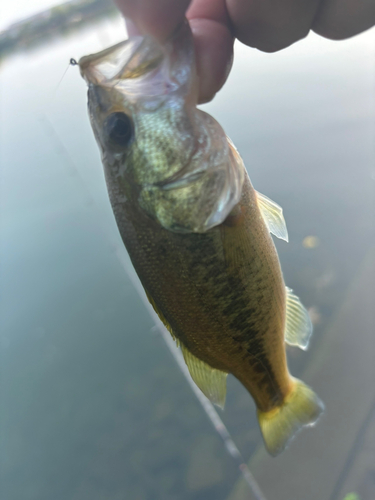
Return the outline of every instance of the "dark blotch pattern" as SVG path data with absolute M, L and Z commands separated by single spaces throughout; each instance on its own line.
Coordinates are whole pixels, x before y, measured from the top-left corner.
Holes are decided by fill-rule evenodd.
M 272 368 L 265 353 L 263 338 L 266 331 L 264 323 L 264 311 L 259 311 L 249 305 L 240 276 L 232 269 L 228 269 L 223 255 L 222 259 L 218 258 L 217 251 L 213 238 L 207 235 L 186 235 L 185 240 L 188 252 L 191 257 L 189 268 L 193 281 L 200 281 L 205 283 L 205 288 L 222 307 L 219 311 L 228 322 L 230 329 L 237 333 L 231 337 L 238 345 L 239 351 L 243 352 L 244 361 L 248 363 L 259 376 L 257 383 L 259 387 L 268 392 L 271 398 L 278 398 L 279 391 Z M 254 286 L 260 296 L 262 293 L 262 278 L 258 275 L 254 275 Z

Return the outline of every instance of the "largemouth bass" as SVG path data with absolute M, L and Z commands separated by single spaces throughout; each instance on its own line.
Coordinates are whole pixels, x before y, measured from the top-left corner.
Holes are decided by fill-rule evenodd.
M 101 152 L 110 199 L 119 229 L 136 271 L 155 310 L 181 348 L 192 378 L 207 397 L 217 405 L 224 407 L 227 374 L 231 373 L 247 388 L 256 403 L 259 423 L 267 450 L 273 455 L 278 454 L 300 428 L 315 423 L 324 406 L 312 390 L 289 374 L 284 342 L 306 348 L 312 328 L 309 316 L 297 297 L 285 286 L 276 250 L 270 233 L 287 240 L 285 221 L 279 206 L 254 190 L 239 154 L 218 123 L 210 116 L 197 108 L 198 80 L 195 69 L 193 42 L 189 27 L 185 25 L 163 45 L 148 37 L 133 37 L 101 52 L 80 59 L 80 72 L 88 84 L 88 101 L 91 124 Z

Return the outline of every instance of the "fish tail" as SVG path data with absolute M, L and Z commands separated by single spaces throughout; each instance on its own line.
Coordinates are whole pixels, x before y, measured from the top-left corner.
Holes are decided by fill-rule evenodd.
M 292 390 L 285 399 L 282 405 L 267 412 L 263 412 L 258 409 L 257 412 L 259 424 L 267 450 L 271 455 L 275 456 L 282 452 L 296 433 L 304 427 L 314 425 L 320 415 L 324 409 L 324 405 L 312 389 L 311 389 L 298 379 L 293 379 L 294 386 Z

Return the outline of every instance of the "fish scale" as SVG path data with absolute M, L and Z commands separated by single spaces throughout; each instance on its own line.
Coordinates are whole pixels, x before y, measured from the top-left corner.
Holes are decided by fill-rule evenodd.
M 258 223 L 258 231 L 262 233 L 263 245 L 272 247 L 266 252 L 260 249 L 260 236 L 253 239 L 258 243 L 246 249 L 247 259 L 242 262 L 247 276 L 240 279 L 237 267 L 228 272 L 229 262 L 225 262 L 222 232 L 242 230 L 234 227 L 219 226 L 204 234 L 180 234 L 165 230 L 139 210 L 135 212 L 131 203 L 116 208 L 115 213 L 127 214 L 125 225 L 123 218 L 117 221 L 121 235 L 144 287 L 152 298 L 157 309 L 161 311 L 174 335 L 195 355 L 212 367 L 234 374 L 251 392 L 259 407 L 266 409 L 274 406 L 274 401 L 280 399 L 280 386 L 287 393 L 289 379 L 284 380 L 287 373 L 283 334 L 283 328 L 274 336 L 275 323 L 283 325 L 283 308 L 271 308 L 269 296 L 274 300 L 277 284 L 280 296 L 286 293 L 281 274 L 278 283 L 272 272 L 266 273 L 270 252 L 274 255 L 274 264 L 278 266 L 277 256 L 266 226 L 261 218 L 254 218 Z M 240 343 L 244 352 L 239 356 L 235 355 L 239 341 L 231 337 L 236 334 L 241 336 Z M 249 180 L 243 190 L 244 206 L 248 205 L 245 192 L 253 190 Z M 253 223 L 252 232 L 256 231 Z M 210 352 L 215 351 L 215 358 Z

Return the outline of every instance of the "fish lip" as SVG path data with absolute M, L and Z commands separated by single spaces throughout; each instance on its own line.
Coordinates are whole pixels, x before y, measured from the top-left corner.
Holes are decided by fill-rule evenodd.
M 85 79 L 88 84 L 92 83 L 96 85 L 101 85 L 108 84 L 116 78 L 121 70 L 128 62 L 139 48 L 145 38 L 144 36 L 133 36 L 98 52 L 81 57 L 78 62 L 81 76 Z M 101 63 L 105 63 L 109 59 L 118 51 L 129 46 L 129 51 L 125 60 L 121 60 L 120 69 L 114 71 L 112 76 L 103 74 L 98 70 L 95 71 L 96 67 Z
M 97 53 L 82 57 L 79 61 L 81 75 L 89 86 L 93 85 L 106 88 L 122 94 L 128 101 L 134 103 L 138 100 L 146 103 L 149 99 L 151 107 L 160 105 L 159 99 L 164 100 L 166 96 L 178 89 L 182 85 L 171 76 L 171 70 L 168 47 L 164 47 L 148 36 L 135 36 Z M 157 103 L 151 102 L 154 97 L 158 99 Z
M 182 88 L 183 93 L 189 91 L 193 74 L 195 74 L 195 57 L 191 31 L 188 23 L 183 23 L 179 28 L 169 39 L 162 43 L 148 35 L 144 36 L 136 35 L 96 53 L 81 57 L 78 63 L 81 75 L 87 83 L 107 87 L 124 94 L 130 101 L 145 100 L 170 95 Z
M 78 62 L 82 76 L 84 76 L 86 70 L 92 63 L 104 58 L 111 54 L 115 50 L 119 48 L 129 41 L 125 40 L 114 45 L 96 53 L 91 54 L 81 57 Z

